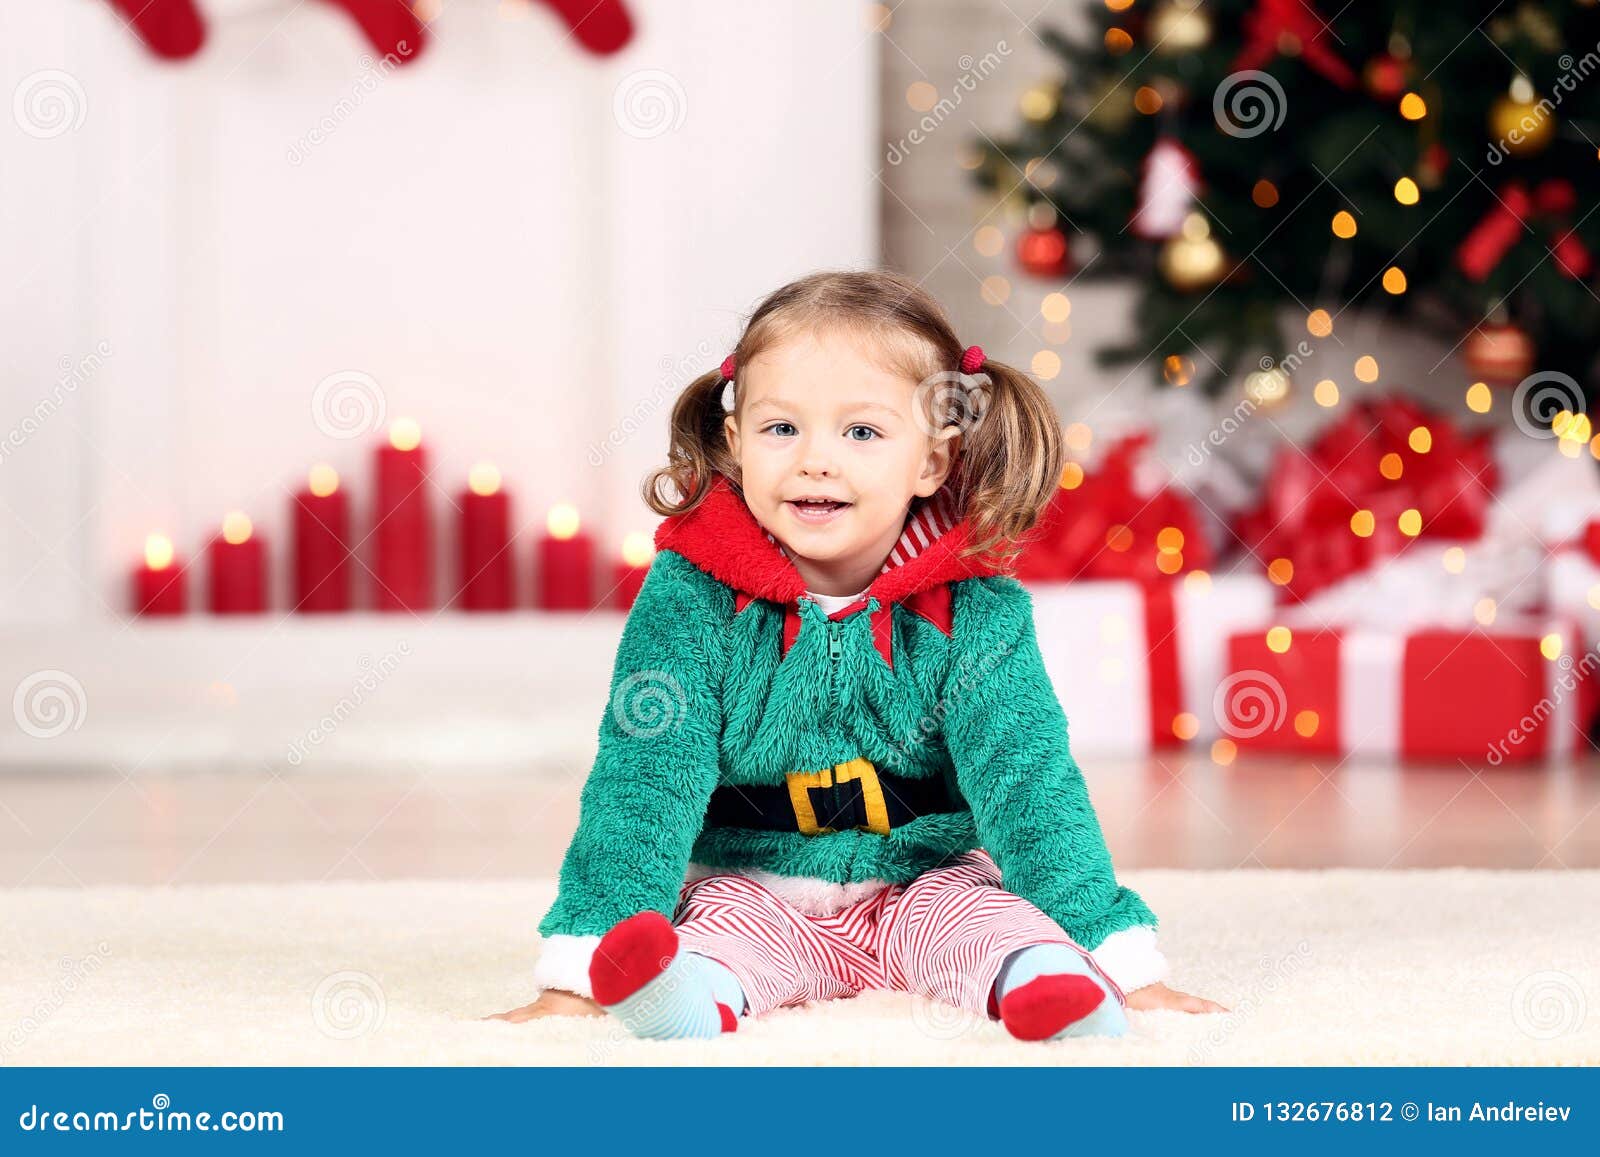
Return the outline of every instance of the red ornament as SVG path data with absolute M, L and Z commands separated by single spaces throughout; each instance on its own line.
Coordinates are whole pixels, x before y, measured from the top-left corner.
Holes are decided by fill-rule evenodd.
M 1066 236 L 1058 227 L 1030 228 L 1019 236 L 1017 244 L 1017 260 L 1022 269 L 1032 276 L 1040 278 L 1057 278 L 1067 275 L 1071 270 L 1070 250 Z
M 1532 370 L 1535 357 L 1534 343 L 1525 330 L 1512 324 L 1482 325 L 1468 337 L 1463 348 L 1464 359 L 1473 375 L 1495 385 L 1512 385 L 1524 379 Z
M 1364 81 L 1368 92 L 1376 99 L 1387 102 L 1398 99 L 1404 92 L 1408 83 L 1409 64 L 1389 53 L 1383 53 L 1369 61 L 1364 71 Z

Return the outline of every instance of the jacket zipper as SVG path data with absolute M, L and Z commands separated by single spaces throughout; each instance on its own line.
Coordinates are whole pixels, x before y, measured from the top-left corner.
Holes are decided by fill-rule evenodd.
M 828 652 L 830 661 L 829 672 L 829 683 L 830 699 L 833 709 L 833 713 L 837 715 L 839 708 L 838 667 L 842 654 L 842 646 L 839 636 L 839 624 L 831 620 L 828 623 Z

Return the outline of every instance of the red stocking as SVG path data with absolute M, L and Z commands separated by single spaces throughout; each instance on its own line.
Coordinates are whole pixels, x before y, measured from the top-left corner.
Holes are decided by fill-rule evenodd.
M 180 59 L 195 55 L 205 38 L 205 26 L 193 0 L 108 0 L 111 5 L 155 55 L 167 59 Z
M 613 53 L 626 45 L 632 38 L 633 28 L 630 16 L 621 0 L 542 0 L 558 13 L 569 28 L 573 36 L 589 51 L 602 55 Z
M 323 0 L 340 8 L 356 21 L 373 48 L 384 57 L 392 57 L 402 63 L 410 61 L 420 54 L 427 38 L 422 25 L 405 0 Z

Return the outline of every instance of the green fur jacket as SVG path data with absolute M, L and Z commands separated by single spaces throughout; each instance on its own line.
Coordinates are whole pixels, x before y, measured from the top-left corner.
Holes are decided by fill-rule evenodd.
M 664 521 L 656 534 L 658 552 L 624 627 L 592 771 L 581 793 L 579 826 L 562 862 L 557 899 L 538 927 L 544 940 L 534 982 L 588 995 L 587 965 L 601 934 L 631 914 L 651 909 L 672 916 L 684 881 L 720 871 L 752 875 L 802 911 L 821 916 L 980 846 L 994 858 L 1006 889 L 1032 902 L 1086 949 L 1125 992 L 1165 978 L 1166 963 L 1155 942 L 1156 918 L 1137 893 L 1119 884 L 1082 776 L 1069 750 L 1067 721 L 1046 673 L 1035 637 L 1030 598 L 1019 583 L 959 554 L 969 537 L 942 500 L 924 504 L 862 599 L 830 615 L 811 597 L 782 547 L 761 529 L 736 491 L 721 478 L 700 507 Z

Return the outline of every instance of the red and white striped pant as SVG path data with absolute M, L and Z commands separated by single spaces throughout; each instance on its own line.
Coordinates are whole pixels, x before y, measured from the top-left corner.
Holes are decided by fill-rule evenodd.
M 810 1001 L 852 997 L 869 988 L 910 992 L 991 1017 L 997 1013 L 989 998 L 1004 958 L 1022 947 L 1045 943 L 1065 944 L 1077 951 L 1123 1005 L 1126 997 L 1079 944 L 1033 904 L 1002 889 L 1000 872 L 987 852 L 975 849 L 905 885 L 892 885 L 829 916 L 812 916 L 799 911 L 750 878 L 734 874 L 709 876 L 684 884 L 674 918 L 682 949 L 715 959 L 731 969 L 744 988 L 751 1015 Z

